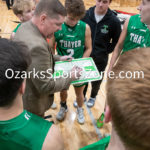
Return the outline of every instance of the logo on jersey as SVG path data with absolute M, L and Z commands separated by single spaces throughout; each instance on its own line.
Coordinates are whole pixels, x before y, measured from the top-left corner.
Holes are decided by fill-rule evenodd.
M 135 26 L 131 26 L 131 29 L 136 29 L 136 27 Z
M 63 37 L 63 34 L 61 33 L 59 33 L 59 37 Z
M 146 32 L 146 30 L 140 29 L 141 32 Z
M 67 30 L 71 32 L 73 30 L 71 28 L 67 28 L 69 29 Z
M 27 113 L 25 113 L 24 118 L 25 116 L 26 120 L 29 120 L 31 116 Z
M 108 32 L 108 25 L 104 25 L 103 28 L 102 30 L 101 28 L 101 33 L 107 34 Z

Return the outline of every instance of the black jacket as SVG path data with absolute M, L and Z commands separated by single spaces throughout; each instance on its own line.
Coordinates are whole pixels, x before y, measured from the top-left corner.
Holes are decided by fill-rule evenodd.
M 91 57 L 93 57 L 94 61 L 97 62 L 107 61 L 108 57 L 108 54 L 112 52 L 119 38 L 121 31 L 121 25 L 119 20 L 113 12 L 109 8 L 106 14 L 101 21 L 97 23 L 95 19 L 94 11 L 95 7 L 96 6 L 89 8 L 89 11 L 88 9 L 85 16 L 82 20 L 87 23 L 90 27 L 91 28 L 92 42 L 92 50 Z

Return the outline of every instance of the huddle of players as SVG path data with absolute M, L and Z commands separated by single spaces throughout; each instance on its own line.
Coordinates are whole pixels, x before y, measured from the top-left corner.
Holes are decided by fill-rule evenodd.
M 108 60 L 108 55 L 116 47 L 112 59 L 113 59 L 118 43 L 121 43 L 124 51 L 130 50 L 130 48 L 126 50 L 124 47 L 128 44 L 131 45 L 132 48 L 136 48 L 136 47 L 149 47 L 149 39 L 146 41 L 146 36 L 149 31 L 148 26 L 142 23 L 139 14 L 130 18 L 131 19 L 126 21 L 124 29 L 119 39 L 119 36 L 121 32 L 119 20 L 116 17 L 108 7 L 111 1 L 107 0 L 96 0 L 96 6 L 91 8 L 86 13 L 85 18 L 83 20 L 89 24 L 89 26 L 80 20 L 83 17 L 85 9 L 82 1 L 77 1 L 66 0 L 65 5 L 66 6 L 67 14 L 64 13 L 63 10 L 64 9 L 59 1 L 45 0 L 45 2 L 40 1 L 37 5 L 34 16 L 32 12 L 32 5 L 29 4 L 30 7 L 23 7 L 27 9 L 23 12 L 20 11 L 20 15 L 18 10 L 18 14 L 16 13 L 22 22 L 24 22 L 30 19 L 27 19 L 28 17 L 33 15 L 32 21 L 20 25 L 20 27 L 17 29 L 16 35 L 12 37 L 14 41 L 17 41 L 18 39 L 28 45 L 28 48 L 23 44 L 18 42 L 11 42 L 11 41 L 1 39 L 1 56 L 6 56 L 6 58 L 14 55 L 18 56 L 18 61 L 20 57 L 24 58 L 24 63 L 21 60 L 16 63 L 20 63 L 20 67 L 22 71 L 27 70 L 28 66 L 34 66 L 34 63 L 37 63 L 34 57 L 38 54 L 35 51 L 36 46 L 29 39 L 25 39 L 26 33 L 24 33 L 25 30 L 22 29 L 29 29 L 30 32 L 30 28 L 35 31 L 32 32 L 37 35 L 35 37 L 38 37 L 36 42 L 41 40 L 43 47 L 40 45 L 38 49 L 42 50 L 44 49 L 49 51 L 49 48 L 46 41 L 43 37 L 48 38 L 53 36 L 52 41 L 50 41 L 51 48 L 56 40 L 57 43 L 56 49 L 57 49 L 59 55 L 66 57 L 55 56 L 54 58 L 50 57 L 52 55 L 50 51 L 48 59 L 50 59 L 52 64 L 47 66 L 53 66 L 54 60 L 67 60 L 69 58 L 72 59 L 73 56 L 75 58 L 89 57 L 92 56 L 99 70 L 99 71 L 105 70 Z M 24 132 L 27 131 L 29 127 L 34 127 L 35 122 L 41 122 L 42 127 L 40 127 L 40 124 L 37 125 L 37 128 L 31 133 L 30 137 L 32 137 L 39 128 L 44 129 L 36 133 L 40 135 L 39 138 L 40 140 L 39 145 L 36 144 L 34 140 L 30 142 L 28 141 L 33 146 L 33 149 L 53 149 L 54 145 L 51 143 L 47 144 L 48 140 L 58 142 L 59 144 L 54 143 L 58 149 L 63 149 L 63 143 L 61 137 L 58 136 L 59 132 L 53 124 L 41 119 L 41 118 L 23 110 L 23 104 L 20 102 L 22 98 L 21 97 L 24 92 L 26 93 L 23 95 L 28 96 L 26 99 L 22 99 L 26 109 L 34 113 L 34 107 L 27 105 L 33 105 L 36 101 L 30 103 L 32 96 L 26 94 L 27 91 L 25 91 L 25 81 L 21 80 L 18 80 L 16 89 L 12 90 L 12 96 L 8 98 L 8 95 L 6 99 L 6 93 L 4 92 L 1 93 L 4 99 L 1 99 L 1 106 L 7 106 L 8 105 L 15 107 L 14 104 L 18 103 L 21 109 L 17 109 L 16 116 L 7 116 L 7 112 L 5 118 L 1 117 L 1 120 L 6 120 L 1 122 L 3 126 L 5 122 L 7 124 L 8 122 L 6 121 L 16 117 L 15 120 L 18 123 L 24 120 L 24 124 L 29 123 L 29 127 L 25 126 L 24 130 L 17 129 L 15 140 L 20 143 L 20 135 L 21 132 L 23 135 L 28 134 L 28 132 Z M 127 147 L 131 145 L 131 147 L 140 149 L 145 146 L 143 149 L 149 149 L 149 143 L 146 141 L 146 138 L 141 143 L 136 141 L 136 139 L 129 138 L 132 141 L 133 140 L 132 144 L 129 141 L 130 145 L 127 144 L 129 142 L 123 139 L 122 131 L 120 127 L 117 126 L 119 124 L 120 118 L 115 117 L 118 116 L 112 108 L 116 108 L 118 104 L 117 96 L 116 99 L 114 98 L 114 102 L 111 97 L 115 97 L 115 93 L 112 92 L 113 88 L 116 88 L 116 91 L 118 91 L 118 98 L 124 100 L 121 96 L 121 90 L 119 86 L 115 87 L 115 82 L 121 83 L 120 80 L 112 81 L 111 80 L 108 82 L 108 104 L 110 108 L 110 111 L 107 111 L 108 109 L 106 109 L 106 120 L 111 120 L 107 118 L 107 112 L 112 114 L 112 122 L 114 123 L 114 127 L 116 127 L 117 133 L 121 137 L 121 140 L 127 144 Z M 34 88 L 31 83 L 37 85 L 34 87 L 39 88 L 37 91 L 42 93 L 46 93 L 49 98 L 55 91 L 61 91 L 61 107 L 56 119 L 61 120 L 64 118 L 65 112 L 67 112 L 66 98 L 67 99 L 67 91 L 63 89 L 68 89 L 69 85 L 72 80 L 75 80 L 74 74 L 69 82 L 62 79 L 62 85 L 60 88 L 54 81 L 50 81 L 54 83 L 50 85 L 46 84 L 47 81 L 45 79 L 44 84 L 43 81 L 33 80 L 29 83 L 27 78 L 27 89 Z M 77 119 L 79 123 L 84 123 L 83 109 L 82 109 L 83 101 L 85 97 L 83 94 L 84 87 L 85 85 L 78 85 L 75 87 L 76 97 L 77 97 L 77 105 L 74 103 L 75 106 L 77 106 Z M 130 24 L 134 22 L 136 27 L 146 31 L 142 36 L 145 40 L 135 40 L 134 36 L 132 41 L 130 37 L 132 32 L 134 32 L 134 35 L 141 35 L 140 33 L 136 33 L 138 31 L 133 29 Z M 123 60 L 129 59 L 129 62 L 139 61 L 137 59 L 134 60 L 130 59 L 135 58 L 133 52 L 125 53 L 120 60 L 120 63 L 123 63 Z M 67 46 L 70 44 L 62 44 L 66 42 L 69 43 L 72 38 L 68 38 L 71 33 L 75 38 L 72 40 L 79 43 L 76 47 L 74 43 L 74 47 L 69 47 L 69 51 Z M 97 93 L 91 93 L 93 95 L 88 101 L 88 107 L 92 107 L 95 102 Z M 46 13 L 43 10 L 46 10 L 45 7 L 43 8 L 44 4 L 46 6 L 46 3 L 48 8 L 48 3 L 51 4 L 52 9 L 54 12 L 57 12 L 57 15 L 50 15 L 52 13 L 47 11 Z M 141 50 L 141 54 L 139 51 L 134 51 L 135 55 L 141 55 L 142 59 L 144 61 L 143 56 L 145 52 L 148 55 L 149 53 L 147 49 Z M 144 7 L 146 4 L 150 5 L 148 0 L 143 1 L 140 8 L 142 16 L 142 8 L 144 13 Z M 1 147 L 5 148 L 6 144 L 5 144 L 7 135 L 4 134 L 5 138 L 1 138 Z M 45 107 L 42 109 L 42 103 L 40 103 L 39 109 L 41 109 L 41 117 L 48 108 Z M 49 85 L 49 89 L 54 88 L 58 89 L 48 95 L 45 91 L 47 91 Z M 81 7 L 81 12 L 78 11 L 75 14 L 72 14 L 74 12 L 71 6 L 74 6 L 76 9 Z M 100 82 L 96 82 L 91 86 L 99 90 Z M 3 84 L 8 82 L 9 88 L 14 86 L 14 81 L 8 81 L 1 84 Z M 11 146 L 17 149 L 12 139 L 10 139 L 11 143 L 8 147 Z M 16 67 L 13 60 L 10 59 L 10 62 L 14 65 L 14 69 L 18 69 L 18 66 Z M 126 82 L 122 83 L 122 89 L 126 89 Z M 27 49 L 31 52 L 32 64 L 29 59 L 30 55 Z M 59 11 L 54 9 L 54 5 L 57 6 L 58 3 Z M 142 68 L 146 68 L 147 66 L 144 66 L 145 63 L 141 61 Z M 7 49 L 8 53 L 3 53 L 3 49 Z M 109 99 L 116 105 L 115 107 L 113 107 Z M 105 42 L 102 42 L 103 45 L 100 45 L 100 41 L 105 39 Z M 145 129 L 141 135 L 147 133 L 146 131 L 148 128 Z M 52 138 L 52 131 L 57 136 Z M 122 42 L 122 36 L 125 40 L 124 46 Z M 138 100 L 138 98 L 136 98 L 137 101 L 134 101 L 134 103 L 140 103 L 142 105 Z M 141 97 L 143 96 L 142 102 L 145 100 L 144 97 L 145 92 Z M 106 48 L 99 49 L 101 46 L 106 46 Z M 133 87 L 131 86 L 130 89 L 134 93 Z M 25 143 L 19 146 L 26 147 Z M 10 52 L 10 44 L 13 50 Z M 144 88 L 145 82 L 141 83 Z M 53 22 L 50 28 L 49 23 Z M 99 27 L 98 30 L 94 28 L 97 26 Z M 37 86 L 43 84 L 44 87 Z M 139 110 L 143 111 L 139 105 Z M 92 40 L 92 49 L 90 45 Z M 14 4 L 14 12 L 15 12 L 15 4 Z M 5 103 L 5 99 L 9 101 Z M 13 134 L 11 130 L 9 134 Z M 22 35 L 23 37 L 21 40 L 20 37 Z M 74 68 L 80 71 L 79 68 Z M 12 104 L 12 101 L 17 102 Z M 121 111 L 118 106 L 118 111 Z M 147 120 L 143 119 L 145 123 Z M 56 20 L 56 16 L 59 18 Z M 109 42 L 112 39 L 112 43 Z M 41 55 L 45 55 L 42 52 Z M 39 57 L 43 61 L 42 57 Z M 135 67 L 138 67 L 133 63 Z M 149 88 L 145 87 L 145 90 Z M 1 91 L 5 91 L 2 88 Z M 1 112 L 5 111 L 1 109 Z M 128 119 L 126 121 L 128 125 Z M 3 63 L 8 60 L 6 59 Z M 60 7 L 62 12 L 60 12 Z M 129 137 L 130 135 L 125 135 Z M 148 137 L 150 135 L 146 134 Z M 64 16 L 67 17 L 64 19 Z M 29 46 L 30 43 L 32 46 Z M 117 54 L 117 57 L 120 53 Z M 103 63 L 103 66 L 100 66 Z M 148 102 L 144 101 L 147 104 Z M 148 105 L 145 105 L 146 108 Z M 18 3 L 22 3 L 18 1 Z M 98 52 L 98 48 L 100 52 Z M 125 67 L 123 69 L 127 69 Z M 130 113 L 128 115 L 130 117 Z M 53 33 L 55 32 L 54 36 Z M 127 55 L 128 57 L 124 56 Z M 118 28 L 115 27 L 118 26 Z M 132 30 L 129 30 L 131 28 Z M 66 55 L 69 55 L 68 57 Z M 121 70 L 122 68 L 119 68 Z M 28 102 L 25 102 L 27 100 Z M 35 109 L 37 109 L 38 106 Z M 134 135 L 131 136 L 134 137 Z M 58 138 L 59 140 L 56 140 Z

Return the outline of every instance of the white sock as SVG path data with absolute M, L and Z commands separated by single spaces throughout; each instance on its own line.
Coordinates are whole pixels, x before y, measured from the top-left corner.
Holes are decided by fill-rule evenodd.
M 78 107 L 78 110 L 81 110 L 82 108 L 83 107 Z

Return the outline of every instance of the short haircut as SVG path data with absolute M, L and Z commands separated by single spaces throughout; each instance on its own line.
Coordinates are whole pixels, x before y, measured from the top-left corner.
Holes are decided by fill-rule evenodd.
M 34 13 L 35 16 L 39 16 L 43 13 L 46 13 L 48 17 L 54 18 L 58 18 L 58 15 L 65 16 L 66 16 L 66 10 L 59 0 L 40 0 L 38 4 L 36 6 Z
M 132 71 L 130 72 L 139 71 L 143 71 L 144 73 L 144 78 L 138 78 L 132 79 L 126 78 L 122 79 L 118 78 L 114 79 L 108 79 L 107 88 L 107 101 L 111 112 L 113 125 L 119 136 L 128 150 L 150 150 L 150 48 L 139 48 L 125 53 L 124 55 L 121 55 L 119 60 L 113 70 L 116 75 L 118 75 L 120 71 Z
M 83 0 L 66 0 L 65 3 L 65 7 L 67 11 L 67 14 L 71 14 L 74 18 L 75 17 L 83 18 L 85 14 L 85 8 Z
M 18 74 L 19 79 L 15 79 L 16 71 L 21 71 L 19 72 L 26 71 L 28 67 L 31 62 L 31 59 L 29 51 L 27 46 L 20 42 L 14 42 L 10 40 L 1 38 L 3 39 L 0 39 L 0 63 L 1 61 L 0 70 L 0 107 L 10 106 L 13 102 L 18 93 L 19 88 L 20 88 L 22 83 L 24 79 L 22 78 L 21 77 L 21 73 Z M 11 78 L 12 72 L 9 71 L 7 72 L 8 69 L 12 69 L 14 73 L 14 76 L 12 77 Z
M 110 4 L 112 1 L 113 0 L 109 0 Z M 103 0 L 101 0 L 101 1 L 102 1 Z
M 33 0 L 15 0 L 15 1 L 12 8 L 15 15 L 21 14 L 22 15 L 26 8 L 31 8 L 31 10 L 34 6 L 34 4 Z

